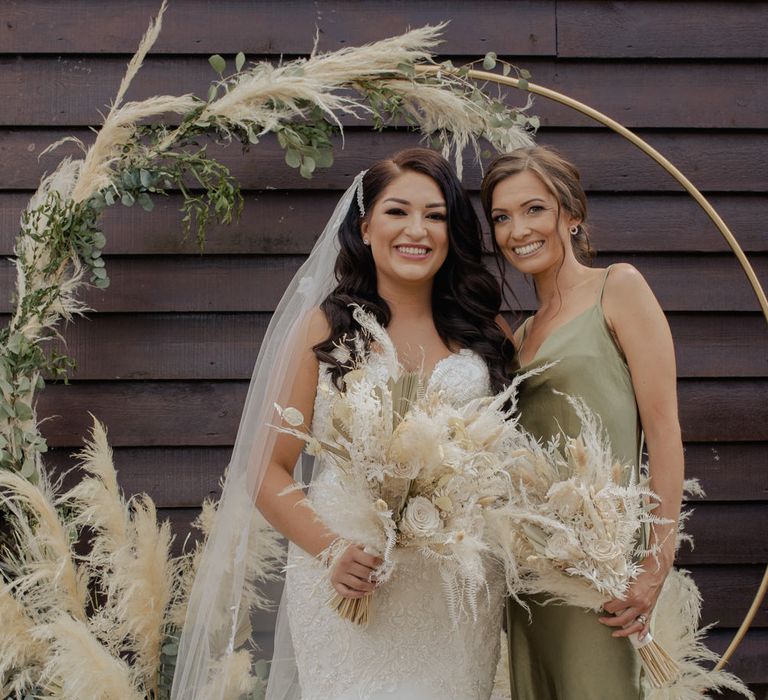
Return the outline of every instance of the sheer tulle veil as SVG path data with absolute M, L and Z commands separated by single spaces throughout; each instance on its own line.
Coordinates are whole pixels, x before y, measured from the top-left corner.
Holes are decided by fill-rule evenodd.
M 364 171 L 359 173 L 341 198 L 309 257 L 291 281 L 270 322 L 255 365 L 215 521 L 201 556 L 182 632 L 171 696 L 172 700 L 224 700 L 229 671 L 246 660 L 237 651 L 246 647 L 250 631 L 250 610 L 255 594 L 252 588 L 253 572 L 269 550 L 272 535 L 254 504 L 278 432 L 272 427 L 278 420 L 274 404 L 285 406 L 292 388 L 291 379 L 294 373 L 294 348 L 304 347 L 305 319 L 335 287 L 334 264 L 339 251 L 338 231 L 361 187 Z M 300 696 L 291 642 L 284 607 L 280 604 L 274 654 L 267 696 L 268 700 L 297 700 Z

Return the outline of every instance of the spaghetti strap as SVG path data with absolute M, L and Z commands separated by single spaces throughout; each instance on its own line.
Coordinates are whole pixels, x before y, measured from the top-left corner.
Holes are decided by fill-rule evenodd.
M 528 325 L 529 322 L 533 316 L 530 316 L 524 320 L 520 327 L 522 331 L 522 335 L 520 339 L 520 343 L 518 349 L 517 347 L 517 352 L 518 356 L 522 350 L 527 337 Z
M 602 306 L 602 302 L 604 291 L 606 284 L 608 276 L 613 265 L 609 265 L 606 269 L 602 282 L 599 294 L 596 305 Z

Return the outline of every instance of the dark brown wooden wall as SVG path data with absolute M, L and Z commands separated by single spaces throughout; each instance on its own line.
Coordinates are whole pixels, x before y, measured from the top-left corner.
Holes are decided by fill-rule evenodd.
M 768 287 L 768 32 L 768 2 L 638 2 L 449 0 L 417 2 L 171 0 L 162 35 L 130 93 L 131 98 L 192 90 L 203 96 L 213 75 L 206 57 L 244 51 L 250 59 L 307 54 L 317 26 L 320 50 L 331 50 L 393 35 L 410 27 L 451 19 L 441 54 L 462 63 L 492 50 L 532 72 L 534 81 L 580 99 L 631 127 L 676 163 L 711 199 L 744 246 L 763 284 Z M 70 386 L 49 386 L 40 397 L 38 414 L 57 416 L 45 425 L 53 464 L 64 465 L 86 430 L 89 410 L 107 423 L 123 485 L 128 492 L 149 491 L 182 535 L 204 496 L 215 492 L 235 434 L 251 368 L 272 309 L 351 177 L 374 159 L 418 140 L 404 132 L 372 133 L 365 124 L 350 125 L 333 168 L 306 182 L 284 165 L 281 150 L 269 140 L 244 156 L 234 147 L 222 153 L 245 188 L 246 208 L 238 225 L 212 228 L 203 257 L 180 234 L 178 199 L 172 197 L 151 213 L 117 207 L 104 218 L 111 288 L 85 295 L 95 312 L 66 330 L 70 350 L 80 365 Z M 708 494 L 690 521 L 697 548 L 681 552 L 680 563 L 693 571 L 704 595 L 704 622 L 718 624 L 710 636 L 712 647 L 722 651 L 746 611 L 768 557 L 768 333 L 746 279 L 715 228 L 669 176 L 625 141 L 575 113 L 539 99 L 532 110 L 543 118 L 539 141 L 559 147 L 580 166 L 589 194 L 600 264 L 627 259 L 645 273 L 669 316 L 678 349 L 681 412 L 689 476 L 700 477 Z M 86 138 L 119 84 L 126 63 L 159 2 L 144 0 L 1 0 L 0 11 L 0 254 L 10 255 L 21 209 L 44 171 L 50 171 L 68 149 L 40 158 L 47 144 L 69 133 Z M 731 667 L 752 684 L 768 684 L 768 609 L 764 604 Z M 11 265 L 0 263 L 0 313 L 7 320 L 13 281 Z M 533 305 L 530 288 L 515 280 L 524 307 Z M 477 191 L 479 167 L 467 168 L 466 185 Z M 261 633 L 267 647 L 269 619 Z

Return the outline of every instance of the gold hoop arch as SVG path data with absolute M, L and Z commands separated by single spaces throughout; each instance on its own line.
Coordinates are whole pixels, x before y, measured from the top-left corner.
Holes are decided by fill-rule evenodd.
M 766 321 L 768 323 L 768 299 L 754 271 L 738 241 L 712 205 L 681 171 L 655 149 L 633 132 L 609 117 L 587 105 L 556 91 L 525 81 L 484 71 L 472 69 L 466 74 L 469 79 L 492 82 L 523 90 L 552 100 L 577 111 L 606 126 L 623 137 L 655 161 L 677 181 L 700 206 L 715 225 L 735 255 L 754 292 Z M 766 567 L 763 577 L 751 605 L 733 639 L 715 667 L 716 671 L 722 669 L 736 650 L 749 629 L 768 590 L 768 565 Z M 446 69 L 439 66 L 416 66 L 418 73 L 433 74 Z

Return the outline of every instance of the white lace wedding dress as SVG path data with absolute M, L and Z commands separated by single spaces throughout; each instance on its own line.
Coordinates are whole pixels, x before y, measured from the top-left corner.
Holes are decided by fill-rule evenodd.
M 394 575 L 373 594 L 371 621 L 365 628 L 344 620 L 326 605 L 333 592 L 321 563 L 292 544 L 289 549 L 286 583 L 287 611 L 303 700 L 488 700 L 491 696 L 499 650 L 504 584 L 502 571 L 488 561 L 488 595 L 479 595 L 477 617 L 465 614 L 457 625 L 452 624 L 437 563 L 425 560 L 416 550 L 397 549 Z M 439 361 L 427 383 L 427 391 L 441 391 L 449 401 L 459 404 L 491 393 L 487 366 L 477 354 L 467 349 Z M 321 366 L 312 426 L 313 434 L 322 437 L 330 424 L 330 398 L 335 390 L 325 367 Z M 339 476 L 328 466 L 318 478 L 335 480 Z M 369 371 L 386 373 L 384 363 L 369 362 Z

